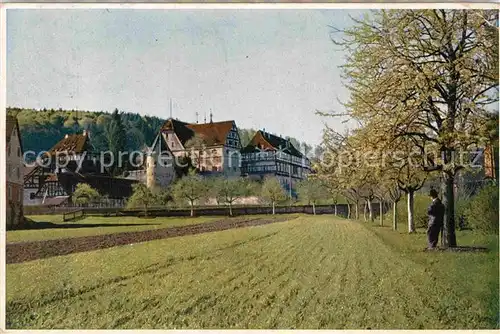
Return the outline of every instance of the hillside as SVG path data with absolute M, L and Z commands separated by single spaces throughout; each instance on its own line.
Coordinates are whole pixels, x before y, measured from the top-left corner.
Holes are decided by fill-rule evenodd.
M 50 149 L 55 144 L 66 134 L 80 133 L 84 130 L 90 131 L 90 139 L 93 146 L 102 151 L 108 150 L 110 139 L 108 128 L 111 118 L 111 113 L 104 111 L 90 111 L 54 109 L 47 109 L 37 110 L 11 107 L 7 109 L 7 113 L 17 117 L 20 127 L 24 151 L 33 151 L 38 152 Z M 128 113 L 122 112 L 121 119 L 126 131 L 126 149 L 130 151 L 137 150 L 146 145 L 151 145 L 159 129 L 166 120 L 155 116 L 145 116 L 135 113 Z M 249 142 L 256 130 L 252 129 L 239 129 L 240 136 L 243 147 Z M 290 138 L 294 146 L 299 147 L 304 144 L 294 138 Z M 307 144 L 308 149 L 312 147 Z

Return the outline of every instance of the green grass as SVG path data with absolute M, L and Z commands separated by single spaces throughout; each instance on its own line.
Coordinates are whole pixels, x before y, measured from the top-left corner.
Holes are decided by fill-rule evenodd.
M 424 253 L 425 234 L 408 235 L 329 216 L 302 216 L 292 221 L 261 226 L 161 240 L 16 264 L 7 265 L 7 328 L 338 328 L 424 328 L 428 329 L 459 328 L 496 328 L 498 312 L 498 247 L 489 253 Z M 458 242 L 498 245 L 498 238 L 488 238 L 462 233 Z
M 64 224 L 87 224 L 96 226 L 72 228 L 58 228 L 19 230 L 7 231 L 7 242 L 14 242 L 44 240 L 86 236 L 108 234 L 123 232 L 140 231 L 202 223 L 221 219 L 224 217 L 197 217 L 193 218 L 185 217 L 160 217 L 149 219 L 130 217 L 106 217 L 90 216 L 74 222 L 62 222 L 62 215 L 41 215 L 37 216 L 26 216 L 36 222 L 50 222 L 57 225 Z M 114 225 L 124 225 L 122 226 L 112 226 Z

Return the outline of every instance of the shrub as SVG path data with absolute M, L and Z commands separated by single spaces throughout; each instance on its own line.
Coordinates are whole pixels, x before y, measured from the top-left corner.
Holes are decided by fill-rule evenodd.
M 499 191 L 498 184 L 490 184 L 481 189 L 477 195 L 473 197 L 470 203 L 464 211 L 465 219 L 472 228 L 487 234 L 498 234 L 499 230 Z

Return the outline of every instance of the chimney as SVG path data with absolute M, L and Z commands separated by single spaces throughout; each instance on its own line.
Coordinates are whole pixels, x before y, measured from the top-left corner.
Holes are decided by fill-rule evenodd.
M 213 115 L 211 109 L 210 112 L 210 123 L 212 123 L 213 122 L 212 117 Z

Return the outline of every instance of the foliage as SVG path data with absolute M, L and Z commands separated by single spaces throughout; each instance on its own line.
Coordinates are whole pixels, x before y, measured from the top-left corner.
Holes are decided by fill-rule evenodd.
M 498 235 L 499 229 L 499 188 L 497 183 L 491 183 L 483 188 L 472 200 L 469 205 L 465 208 L 464 213 L 466 220 L 472 228 L 490 234 Z
M 171 192 L 169 188 L 163 188 L 161 189 L 157 189 L 155 190 L 156 194 L 157 202 L 156 204 L 163 206 L 167 206 L 169 203 L 173 201 L 173 198 Z
M 277 202 L 285 199 L 286 198 L 286 194 L 283 188 L 276 177 L 266 177 L 262 185 L 262 197 L 269 201 L 270 202 Z
M 251 194 L 252 186 L 249 180 L 239 177 L 231 178 L 227 178 L 221 177 L 215 179 L 215 182 L 211 184 L 214 188 L 216 198 L 222 203 L 229 205 L 230 215 L 232 215 L 232 206 L 235 201 L 240 198 Z
M 196 202 L 206 197 L 208 190 L 207 185 L 204 179 L 200 176 L 196 174 L 194 170 L 191 170 L 188 175 L 183 177 L 179 179 L 173 184 L 172 189 L 172 195 L 174 199 L 177 203 L 189 202 L 191 209 L 191 216 L 195 215 L 194 214 L 194 206 Z
M 128 199 L 127 203 L 127 207 L 131 208 L 142 207 L 146 216 L 148 215 L 148 208 L 154 205 L 159 201 L 155 193 L 144 184 L 142 183 L 138 183 L 133 185 L 133 192 L 132 196 Z
M 375 137 L 374 142 L 385 141 L 396 141 L 402 138 L 420 152 L 421 168 L 426 171 L 439 171 L 443 175 L 442 184 L 446 209 L 445 222 L 445 238 L 447 246 L 456 247 L 453 187 L 455 175 L 461 169 L 467 168 L 467 164 L 455 158 L 458 151 L 470 149 L 490 142 L 491 127 L 487 126 L 490 122 L 491 108 L 498 100 L 498 11 L 494 10 L 458 10 L 435 9 L 431 10 L 386 10 L 374 11 L 360 20 L 354 20 L 354 25 L 342 31 L 342 37 L 333 40 L 348 53 L 347 59 L 342 68 L 345 85 L 350 91 L 350 97 L 345 105 L 347 113 L 324 114 L 331 116 L 347 116 L 356 121 L 363 128 L 368 128 Z
M 113 136 L 109 133 L 118 131 L 110 127 L 114 120 L 121 123 L 126 132 L 125 151 L 132 151 L 141 149 L 146 145 L 152 144 L 165 120 L 154 116 L 144 116 L 137 113 L 119 112 L 120 120 L 112 113 L 101 111 L 86 111 L 43 109 L 39 110 L 35 109 L 8 107 L 7 111 L 9 115 L 17 116 L 19 122 L 24 150 L 38 152 L 50 149 L 67 134 L 82 133 L 85 128 L 90 134 L 90 143 L 99 152 L 117 149 L 109 146 Z M 255 129 L 248 129 L 238 128 L 242 146 L 246 146 L 255 133 Z M 175 168 L 179 176 L 186 175 L 189 167 L 185 168 Z M 299 145 L 310 147 L 305 142 Z M 119 142 L 111 146 L 122 146 Z M 292 138 L 293 142 L 298 142 L 296 139 Z M 188 165 L 192 167 L 190 160 Z
M 263 199 L 265 201 L 272 204 L 273 208 L 273 214 L 274 212 L 275 204 L 280 201 L 286 199 L 286 194 L 283 188 L 280 183 L 276 177 L 266 177 L 262 185 L 261 192 L 261 196 Z
M 113 154 L 115 163 L 112 167 L 112 173 L 115 175 L 119 174 L 123 166 L 118 166 L 119 153 L 125 152 L 127 137 L 124 126 L 122 120 L 122 114 L 116 108 L 111 116 L 111 122 L 107 125 L 105 133 L 106 133 L 106 138 L 110 152 Z
M 87 205 L 99 199 L 100 195 L 98 191 L 90 186 L 89 184 L 84 183 L 81 183 L 77 184 L 76 188 L 72 195 L 72 199 L 73 203 L 83 205 Z
M 330 196 L 329 195 L 328 191 L 323 182 L 318 178 L 313 177 L 309 177 L 297 183 L 297 191 L 299 199 L 306 200 L 313 205 L 313 211 L 315 214 L 315 205 L 320 201 Z

